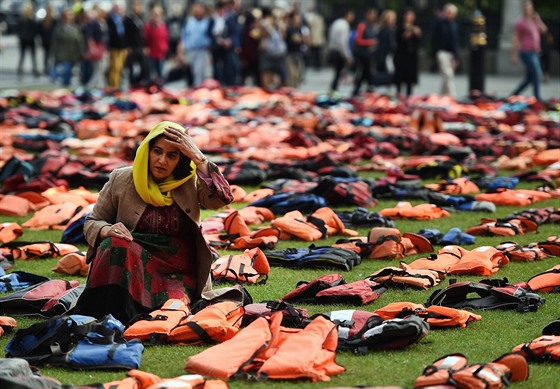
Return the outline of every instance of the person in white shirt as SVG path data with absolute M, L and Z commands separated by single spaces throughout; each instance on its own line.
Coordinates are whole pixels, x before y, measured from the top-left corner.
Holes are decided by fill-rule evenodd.
M 349 43 L 351 28 L 350 24 L 354 21 L 355 15 L 354 11 L 350 10 L 346 10 L 344 16 L 334 21 L 329 30 L 328 39 L 328 54 L 327 59 L 329 63 L 334 69 L 334 77 L 331 83 L 330 88 L 331 91 L 337 91 L 340 77 L 345 66 L 350 65 L 354 62 Z

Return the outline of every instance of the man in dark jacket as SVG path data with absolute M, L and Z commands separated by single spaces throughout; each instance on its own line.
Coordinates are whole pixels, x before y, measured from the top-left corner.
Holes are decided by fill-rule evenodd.
M 136 87 L 144 85 L 148 79 L 148 74 L 147 59 L 144 53 L 145 48 L 143 35 L 144 31 L 143 6 L 141 1 L 137 0 L 132 3 L 131 13 L 124 19 L 126 41 L 127 41 L 128 54 L 126 64 L 129 73 L 130 87 Z
M 212 42 L 211 49 L 214 73 L 214 78 L 219 81 L 222 86 L 233 86 L 236 82 L 236 55 L 235 51 L 238 46 L 238 26 L 235 18 L 228 11 L 228 2 L 221 0 L 216 4 L 216 9 L 215 13 L 210 20 L 209 33 Z

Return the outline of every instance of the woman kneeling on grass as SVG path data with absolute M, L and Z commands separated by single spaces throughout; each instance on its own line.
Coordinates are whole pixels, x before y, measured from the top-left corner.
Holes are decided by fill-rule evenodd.
M 109 313 L 125 324 L 137 314 L 150 312 L 160 307 L 170 298 L 197 300 L 202 292 L 210 289 L 210 268 L 213 257 L 200 229 L 200 208 L 217 209 L 230 203 L 233 198 L 229 185 L 214 163 L 207 160 L 186 130 L 176 123 L 165 121 L 155 126 L 140 145 L 132 167 L 115 169 L 101 191 L 92 213 L 85 222 L 84 234 L 90 246 L 87 257 L 91 264 L 86 286 L 78 301 L 73 313 L 92 316 L 100 318 Z

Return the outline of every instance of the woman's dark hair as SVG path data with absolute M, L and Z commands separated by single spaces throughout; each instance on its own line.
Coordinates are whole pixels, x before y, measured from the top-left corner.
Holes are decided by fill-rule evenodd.
M 185 156 L 184 154 L 180 153 L 179 161 L 176 167 L 173 171 L 173 175 L 175 179 L 179 180 L 184 178 L 191 174 L 192 170 L 191 165 L 191 159 Z M 151 150 L 157 139 L 166 135 L 161 134 L 154 138 L 149 141 L 149 150 Z

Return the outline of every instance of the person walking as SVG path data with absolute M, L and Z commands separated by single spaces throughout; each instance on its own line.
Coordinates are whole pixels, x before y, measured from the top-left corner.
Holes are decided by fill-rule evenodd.
M 52 4 L 48 3 L 45 10 L 45 16 L 39 25 L 39 34 L 43 51 L 43 74 L 48 76 L 50 69 L 50 56 L 51 42 L 54 29 L 56 25 L 57 21 L 54 14 L 54 9 Z
M 374 9 L 369 9 L 366 14 L 364 21 L 358 24 L 354 40 L 353 51 L 357 66 L 354 82 L 353 96 L 358 96 L 361 85 L 365 80 L 368 87 L 368 91 L 372 90 L 374 85 L 373 74 L 373 66 L 375 61 L 376 51 L 378 44 L 378 38 L 379 30 L 377 22 L 377 11 Z
M 87 49 L 84 59 L 81 64 L 81 84 L 86 87 L 98 87 L 100 82 L 100 73 L 101 63 L 105 54 L 105 41 L 102 26 L 100 22 L 100 12 L 99 5 L 95 4 L 90 11 L 83 11 L 85 18 L 81 30 Z
M 518 19 L 515 25 L 512 53 L 512 62 L 515 66 L 518 62 L 519 57 L 524 65 L 526 70 L 525 77 L 518 86 L 512 93 L 512 95 L 518 95 L 530 84 L 532 84 L 535 98 L 541 101 L 540 89 L 540 85 L 542 77 L 542 70 L 540 62 L 539 55 L 541 48 L 541 35 L 547 32 L 548 28 L 542 21 L 539 15 L 534 9 L 532 1 L 526 0 L 523 4 L 522 16 Z
M 55 80 L 60 77 L 62 81 L 62 85 L 66 87 L 71 85 L 72 72 L 75 65 L 83 60 L 86 50 L 86 46 L 81 32 L 78 27 L 74 24 L 74 15 L 70 7 L 62 10 L 60 23 L 56 26 L 52 36 L 51 49 L 54 60 L 54 71 L 51 75 Z
M 150 81 L 159 85 L 163 85 L 163 67 L 169 46 L 168 30 L 163 18 L 163 8 L 157 5 L 152 8 L 149 21 L 144 26 L 144 39 L 147 49 L 147 53 L 150 75 Z
M 338 90 L 339 81 L 345 67 L 353 64 L 354 60 L 351 52 L 349 43 L 351 30 L 351 25 L 355 17 L 354 10 L 348 9 L 341 18 L 335 20 L 330 27 L 328 37 L 327 62 L 334 68 L 334 75 L 330 85 L 330 91 L 333 92 Z
M 23 75 L 23 67 L 26 54 L 29 50 L 31 57 L 33 75 L 38 78 L 39 74 L 37 67 L 36 54 L 36 39 L 39 32 L 39 26 L 34 17 L 34 7 L 32 3 L 28 2 L 23 7 L 21 13 L 21 18 L 18 25 L 17 32 L 19 43 L 19 58 L 17 72 L 19 76 Z
M 434 48 L 439 69 L 442 76 L 442 82 L 440 92 L 442 94 L 447 94 L 453 97 L 456 97 L 456 91 L 454 78 L 459 62 L 458 37 L 458 29 L 456 21 L 457 12 L 457 8 L 454 4 L 448 3 L 444 6 L 442 17 L 438 19 L 435 26 L 432 39 L 432 44 Z
M 422 32 L 419 27 L 415 25 L 415 13 L 411 10 L 406 10 L 403 15 L 402 20 L 397 30 L 397 47 L 394 60 L 395 66 L 395 75 L 394 79 L 396 86 L 397 94 L 401 93 L 401 88 L 402 84 L 406 84 L 406 96 L 412 95 L 413 85 L 418 84 L 419 62 L 418 54 Z
M 125 64 L 128 71 L 130 87 L 134 88 L 141 87 L 147 83 L 149 77 L 148 62 L 145 53 L 146 48 L 145 39 L 145 28 L 143 13 L 144 7 L 142 1 L 137 0 L 132 3 L 131 11 L 124 20 L 124 24 L 127 47 L 127 56 Z
M 194 87 L 198 86 L 206 79 L 209 60 L 209 49 L 211 42 L 210 37 L 208 33 L 209 29 L 209 20 L 206 14 L 206 10 L 205 5 L 198 3 L 193 3 L 191 11 L 191 15 L 188 17 L 184 27 L 181 32 L 181 38 L 178 47 L 178 57 L 183 59 L 186 63 L 190 64 L 193 81 L 192 83 Z
M 127 40 L 123 17 L 123 1 L 116 1 L 106 18 L 108 34 L 109 59 L 107 79 L 107 86 L 111 88 L 120 88 L 122 81 L 122 74 L 127 56 Z
M 241 49 L 239 57 L 241 64 L 241 85 L 245 85 L 248 78 L 251 77 L 253 80 L 253 85 L 260 86 L 259 59 L 259 49 L 261 36 L 259 22 L 260 14 L 254 11 L 246 11 L 244 17 L 244 23 L 241 38 Z
M 306 36 L 304 32 L 300 13 L 293 11 L 287 15 L 288 21 L 286 32 L 286 43 L 287 47 L 286 68 L 286 85 L 292 87 L 298 87 L 303 79 L 304 65 L 304 57 L 307 45 Z
M 376 53 L 376 77 L 374 77 L 375 83 L 377 85 L 389 86 L 393 85 L 394 65 L 393 57 L 396 50 L 396 13 L 392 10 L 386 10 L 381 14 L 379 28 L 379 41 Z
M 310 31 L 309 54 L 310 65 L 314 67 L 316 70 L 320 70 L 323 65 L 323 57 L 324 47 L 326 43 L 325 40 L 325 22 L 323 16 L 318 13 L 315 6 L 311 6 L 305 14 L 305 18 L 307 22 Z
M 235 84 L 236 74 L 235 75 L 236 65 L 234 56 L 235 54 L 235 42 L 237 42 L 237 27 L 235 23 L 235 19 L 231 17 L 228 11 L 227 4 L 224 0 L 217 1 L 215 12 L 210 20 L 209 27 L 211 42 L 211 49 L 214 78 L 223 86 L 232 86 Z

